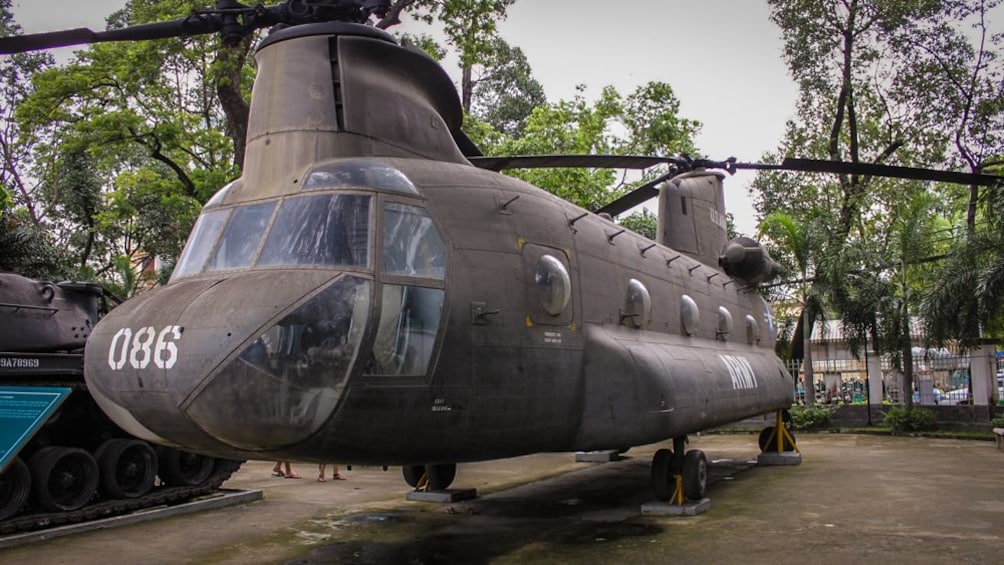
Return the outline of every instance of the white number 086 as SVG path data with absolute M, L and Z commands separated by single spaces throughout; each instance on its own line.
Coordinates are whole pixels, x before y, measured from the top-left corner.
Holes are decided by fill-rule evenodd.
M 178 355 L 178 348 L 174 342 L 181 338 L 181 328 L 175 325 L 165 327 L 158 333 L 154 327 L 142 327 L 134 333 L 131 328 L 122 328 L 113 336 L 109 349 L 108 364 L 114 370 L 122 370 L 128 362 L 133 369 L 146 369 L 152 359 L 156 367 L 163 369 L 171 369 L 177 361 Z

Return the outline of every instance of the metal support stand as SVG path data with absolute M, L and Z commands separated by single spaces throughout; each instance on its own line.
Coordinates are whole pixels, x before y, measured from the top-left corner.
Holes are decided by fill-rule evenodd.
M 783 417 L 783 411 L 778 410 L 776 417 L 776 422 L 774 428 L 767 441 L 767 445 L 773 447 L 774 451 L 765 451 L 759 454 L 757 460 L 758 465 L 767 466 L 798 465 L 801 463 L 801 454 L 793 436 L 784 424 Z M 785 451 L 786 442 L 792 447 L 792 451 Z

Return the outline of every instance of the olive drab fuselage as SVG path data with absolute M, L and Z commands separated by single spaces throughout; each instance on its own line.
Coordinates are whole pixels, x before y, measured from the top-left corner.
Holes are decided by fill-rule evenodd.
M 773 351 L 775 327 L 771 312 L 752 285 L 721 272 L 716 260 L 726 242 L 720 174 L 698 170 L 668 181 L 661 189 L 658 244 L 517 179 L 471 166 L 453 138 L 462 116 L 453 84 L 434 60 L 400 46 L 376 29 L 350 24 L 314 24 L 274 32 L 259 47 L 244 173 L 206 204 L 168 285 L 140 294 L 114 310 L 95 327 L 86 348 L 85 375 L 98 404 L 124 429 L 139 438 L 224 457 L 399 464 L 475 461 L 543 451 L 618 449 L 684 435 L 791 405 L 792 381 Z

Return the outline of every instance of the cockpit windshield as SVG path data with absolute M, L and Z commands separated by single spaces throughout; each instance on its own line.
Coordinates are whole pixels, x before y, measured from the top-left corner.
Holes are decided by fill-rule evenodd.
M 201 215 L 172 276 L 172 280 L 199 274 L 245 268 L 255 265 L 264 267 L 303 265 L 343 266 L 365 268 L 369 266 L 369 247 L 370 233 L 369 216 L 371 197 L 366 195 L 329 193 L 294 197 L 227 208 L 208 210 Z

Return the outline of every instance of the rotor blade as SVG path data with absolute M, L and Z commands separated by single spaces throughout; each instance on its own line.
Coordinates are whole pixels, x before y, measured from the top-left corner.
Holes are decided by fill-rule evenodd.
M 471 163 L 480 168 L 493 171 L 522 168 L 607 168 L 644 169 L 659 164 L 677 164 L 681 159 L 674 157 L 640 156 L 624 155 L 598 155 L 582 154 L 580 155 L 535 155 L 484 157 L 468 158 Z
M 654 197 L 658 196 L 658 191 L 655 187 L 680 173 L 674 169 L 642 185 L 623 196 L 607 204 L 596 211 L 597 214 L 606 213 L 615 216 Z
M 80 28 L 69 30 L 0 38 L 0 54 L 11 54 L 43 49 L 102 42 L 156 39 L 203 34 L 218 31 L 222 24 L 219 16 L 209 15 L 194 15 L 186 18 L 162 22 L 146 24 L 98 32 L 85 28 Z
M 736 163 L 736 169 L 771 170 L 786 170 L 806 172 L 819 172 L 841 174 L 852 174 L 926 181 L 935 181 L 965 185 L 994 186 L 1004 184 L 1004 177 L 997 176 L 930 169 L 863 163 L 852 163 L 837 161 L 793 158 L 785 158 L 781 165 L 769 165 L 753 163 Z

